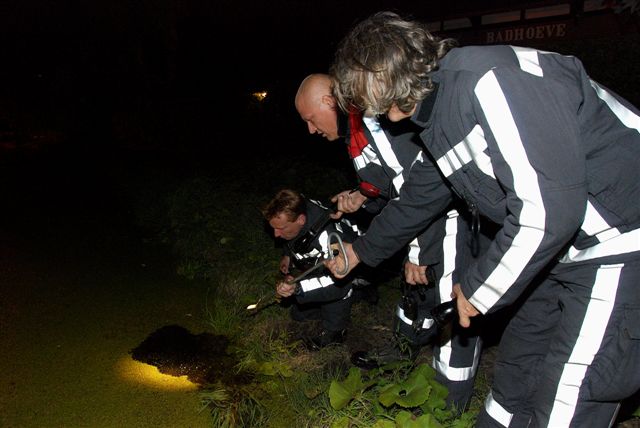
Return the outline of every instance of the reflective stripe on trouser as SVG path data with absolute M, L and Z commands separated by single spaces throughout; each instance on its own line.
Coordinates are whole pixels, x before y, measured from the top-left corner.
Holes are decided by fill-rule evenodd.
M 450 390 L 447 399 L 447 404 L 456 408 L 460 411 L 466 410 L 472 397 L 474 380 L 477 372 L 482 345 L 482 340 L 473 326 L 468 329 L 461 328 L 455 320 L 452 325 L 453 334 L 442 342 L 434 346 L 433 366 L 437 373 L 436 379 Z
M 454 321 L 452 326 L 453 334 L 443 343 L 438 344 L 434 348 L 434 358 L 433 365 L 437 372 L 442 374 L 447 379 L 453 381 L 463 381 L 471 379 L 476 375 L 482 346 L 482 339 L 476 334 L 476 330 L 472 327 L 466 329 L 460 326 Z
M 394 330 L 399 337 L 405 339 L 408 343 L 417 347 L 426 345 L 432 343 L 439 333 L 437 327 L 434 323 L 433 319 L 424 317 L 424 313 L 419 310 L 418 317 L 423 320 L 419 328 L 414 328 L 413 321 L 406 317 L 401 306 L 397 306 L 394 321 Z
M 405 314 L 404 310 L 400 304 L 396 308 L 396 315 L 399 321 L 413 328 L 424 329 L 429 329 L 434 326 L 434 319 L 427 317 L 418 317 L 419 322 L 419 326 L 414 326 L 415 321 L 408 318 Z
M 603 265 L 588 264 L 577 266 L 559 265 L 550 276 L 533 289 L 506 329 L 503 335 L 494 371 L 494 381 L 491 395 L 478 418 L 477 427 L 504 426 L 505 414 L 512 414 L 511 426 L 519 426 L 530 419 L 532 427 L 609 427 L 614 418 L 620 401 L 640 389 L 640 325 L 637 321 L 640 316 L 640 261 L 630 263 Z
M 416 304 L 417 308 L 417 317 L 419 325 L 414 327 L 414 321 L 407 317 L 400 301 L 396 308 L 394 322 L 394 331 L 405 338 L 408 342 L 416 346 L 423 346 L 431 343 L 437 335 L 437 329 L 430 315 L 430 311 L 436 305 L 436 286 L 409 286 L 407 292 Z
M 468 405 L 472 396 L 474 379 L 476 374 L 482 345 L 477 328 L 464 329 L 454 320 L 451 325 L 442 336 L 441 341 L 434 346 L 433 359 L 433 366 L 437 373 L 436 379 L 449 389 L 447 404 L 456 408 L 460 411 L 464 410 Z M 453 286 L 458 280 L 458 274 L 457 270 L 462 269 L 472 261 L 471 250 L 469 243 L 470 238 L 469 225 L 465 219 L 450 211 L 446 224 L 446 234 L 443 242 L 444 264 L 444 272 L 439 284 L 438 302 L 450 301 Z M 481 249 L 483 252 L 486 247 L 483 240 Z

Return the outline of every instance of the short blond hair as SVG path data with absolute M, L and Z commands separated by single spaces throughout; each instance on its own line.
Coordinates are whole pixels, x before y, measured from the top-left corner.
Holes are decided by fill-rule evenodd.
M 302 214 L 306 214 L 306 205 L 304 197 L 301 193 L 291 189 L 282 189 L 276 193 L 276 194 L 261 210 L 264 217 L 268 222 L 282 213 L 284 213 L 289 221 L 294 221 Z

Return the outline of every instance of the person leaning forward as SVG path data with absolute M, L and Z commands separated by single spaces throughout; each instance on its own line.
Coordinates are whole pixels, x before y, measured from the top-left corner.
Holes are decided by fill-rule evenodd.
M 494 369 L 492 386 L 477 420 L 477 427 L 520 426 L 553 427 L 610 427 L 622 400 L 640 389 L 640 287 L 640 168 L 640 111 L 623 98 L 591 79 L 578 58 L 516 46 L 475 46 L 455 48 L 451 40 L 434 37 L 423 23 L 388 12 L 378 12 L 356 25 L 340 42 L 331 71 L 335 79 L 334 93 L 343 111 L 355 106 L 372 114 L 385 114 L 393 121 L 408 119 L 422 128 L 421 139 L 444 177 L 470 208 L 501 226 L 488 250 L 465 270 L 454 290 L 461 326 L 469 326 L 470 318 L 521 303 L 502 336 Z M 366 234 L 345 249 L 352 268 L 361 261 L 374 266 L 406 243 L 431 217 L 424 164 L 416 164 L 398 199 L 391 202 L 373 221 Z M 340 258 L 325 263 L 336 275 Z
M 471 398 L 482 342 L 478 333 L 480 328 L 468 329 L 454 326 L 452 335 L 442 335 L 430 312 L 438 304 L 451 299 L 452 287 L 461 265 L 467 263 L 471 253 L 468 214 L 460 215 L 453 205 L 448 207 L 452 195 L 441 186 L 445 190 L 440 217 L 418 234 L 407 246 L 403 271 L 405 283 L 403 296 L 394 313 L 394 330 L 397 340 L 386 348 L 353 353 L 352 362 L 361 367 L 372 367 L 399 359 L 414 358 L 422 346 L 433 345 L 433 365 L 437 374 L 437 380 L 448 388 L 447 404 L 461 412 L 467 408 Z M 346 190 L 333 197 L 333 201 L 337 203 L 338 213 L 352 213 L 362 208 L 372 214 L 378 214 L 389 200 L 398 196 L 414 162 L 423 157 L 418 135 L 419 128 L 409 122 L 393 123 L 383 117 L 364 117 L 360 111 L 352 110 L 347 116 L 340 113 L 332 93 L 332 83 L 329 74 L 315 73 L 307 76 L 301 83 L 295 96 L 295 106 L 311 134 L 319 134 L 331 141 L 344 140 L 349 155 L 360 180 L 378 189 L 379 197 L 371 200 L 359 191 Z M 490 240 L 483 227 L 483 233 L 476 237 L 479 246 L 485 247 Z M 441 182 L 440 174 L 434 169 L 435 179 Z M 427 271 L 435 273 L 429 282 Z

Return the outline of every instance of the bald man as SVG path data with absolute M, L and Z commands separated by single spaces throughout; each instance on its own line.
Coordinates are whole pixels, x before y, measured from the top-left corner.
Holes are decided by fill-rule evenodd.
M 372 214 L 378 214 L 390 199 L 397 198 L 414 162 L 424 157 L 416 130 L 409 122 L 393 123 L 384 118 L 366 117 L 354 110 L 346 117 L 340 111 L 332 92 L 332 80 L 327 74 L 308 75 L 300 85 L 295 98 L 296 109 L 307 125 L 310 134 L 319 134 L 331 142 L 345 138 L 348 152 L 360 180 L 370 183 L 380 190 L 381 197 L 370 201 L 358 191 L 345 190 L 332 198 L 341 213 L 351 213 L 363 208 Z M 420 347 L 433 343 L 440 333 L 429 311 L 436 305 L 449 299 L 457 276 L 456 266 L 467 264 L 472 257 L 469 245 L 468 220 L 459 215 L 451 194 L 446 189 L 440 199 L 434 199 L 434 204 L 441 204 L 442 216 L 408 244 L 403 270 L 404 281 L 408 284 L 402 300 L 397 306 L 394 321 L 394 328 L 399 344 L 392 350 L 353 354 L 352 361 L 361 367 L 380 365 L 400 358 L 415 357 Z M 434 347 L 434 367 L 438 373 L 438 380 L 449 389 L 448 404 L 460 411 L 467 409 L 471 396 L 482 342 L 475 331 L 463 330 L 456 325 L 451 337 L 440 340 Z M 490 237 L 481 235 L 476 237 L 483 248 L 489 245 Z M 435 181 L 442 181 L 434 165 Z

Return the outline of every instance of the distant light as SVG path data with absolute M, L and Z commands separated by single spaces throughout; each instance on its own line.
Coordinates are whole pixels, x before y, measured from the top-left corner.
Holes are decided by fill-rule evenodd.
M 258 101 L 261 102 L 266 98 L 268 94 L 267 91 L 258 91 L 260 92 L 256 92 L 252 93 L 252 97 Z
M 198 389 L 198 385 L 188 380 L 186 375 L 177 377 L 160 373 L 157 367 L 134 360 L 129 357 L 121 359 L 118 363 L 117 371 L 119 376 L 127 381 L 145 385 L 153 389 L 181 391 L 190 391 Z

